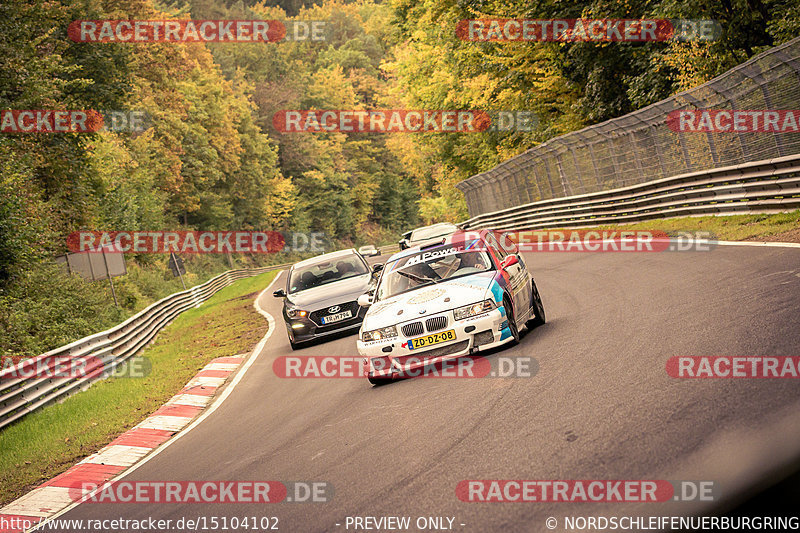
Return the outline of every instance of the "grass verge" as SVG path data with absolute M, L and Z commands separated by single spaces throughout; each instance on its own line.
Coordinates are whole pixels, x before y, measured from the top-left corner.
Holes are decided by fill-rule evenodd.
M 176 393 L 206 364 L 214 358 L 249 352 L 266 333 L 267 321 L 253 309 L 252 303 L 257 294 L 272 281 L 277 272 L 267 273 L 241 280 L 221 290 L 200 307 L 188 310 L 176 318 L 141 355 L 149 360 L 152 371 L 144 378 L 111 378 L 97 383 L 89 389 L 31 415 L 0 432 L 0 506 L 8 503 L 42 482 L 66 470 L 78 461 L 101 448 L 152 413 Z
M 708 231 L 713 233 L 718 240 L 743 241 L 775 241 L 800 243 L 800 210 L 787 213 L 742 215 L 687 217 L 669 219 L 658 219 L 623 225 L 600 225 L 594 229 L 621 230 L 657 230 L 666 232 L 677 231 Z

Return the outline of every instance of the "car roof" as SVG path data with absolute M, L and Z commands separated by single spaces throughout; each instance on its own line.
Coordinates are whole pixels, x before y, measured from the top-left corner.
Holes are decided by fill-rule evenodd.
M 447 222 L 441 222 L 443 223 L 438 223 L 413 229 L 411 232 L 412 234 L 419 231 L 442 227 L 454 228 L 458 229 L 458 226 L 455 224 Z
M 484 228 L 483 230 L 469 231 L 460 230 L 448 235 L 427 240 L 419 245 L 414 246 L 396 253 L 388 258 L 387 263 L 408 256 L 416 254 L 421 250 L 422 246 L 429 247 L 434 247 L 443 246 L 460 243 L 469 240 L 479 239 L 483 240 L 486 234 L 492 231 Z M 441 239 L 441 244 L 436 244 L 437 239 Z
M 308 266 L 323 262 L 325 262 L 350 255 L 358 255 L 357 251 L 352 248 L 331 252 L 300 261 L 294 264 L 292 268 Z
M 440 223 L 436 223 L 421 227 L 415 229 L 419 229 L 428 228 L 442 226 L 452 226 L 456 227 L 457 226 L 455 223 L 447 222 L 438 222 Z
M 459 231 L 458 226 L 450 223 L 440 223 L 415 229 L 411 234 L 407 240 L 409 244 L 414 243 L 421 243 L 447 235 Z

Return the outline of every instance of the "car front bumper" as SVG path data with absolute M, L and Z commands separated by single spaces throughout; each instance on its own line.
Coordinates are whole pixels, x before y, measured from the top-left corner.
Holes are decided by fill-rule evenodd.
M 366 308 L 359 307 L 355 307 L 356 313 L 353 317 L 338 323 L 326 325 L 319 324 L 312 320 L 308 316 L 301 318 L 290 318 L 284 313 L 283 317 L 289 338 L 294 343 L 302 343 L 349 331 L 353 331 L 360 327 L 366 313 Z
M 412 349 L 408 349 L 408 340 L 427 336 L 429 333 L 407 337 L 402 334 L 402 324 L 397 324 L 398 336 L 390 339 L 364 342 L 360 337 L 357 341 L 357 348 L 370 378 L 390 378 L 414 375 L 414 371 L 426 366 L 468 355 L 476 352 L 493 348 L 507 343 L 513 338 L 506 317 L 505 308 L 500 307 L 479 315 L 455 322 L 451 310 L 444 314 L 448 316 L 448 326 L 432 333 L 438 333 L 453 329 L 456 339 L 445 342 L 437 343 L 427 347 Z M 439 315 L 425 316 L 425 320 Z

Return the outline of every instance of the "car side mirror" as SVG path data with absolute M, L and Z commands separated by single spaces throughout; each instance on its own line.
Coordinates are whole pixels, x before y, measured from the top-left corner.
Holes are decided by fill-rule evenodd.
M 504 270 L 511 266 L 518 264 L 519 262 L 517 255 L 511 254 L 506 257 L 500 264 L 500 268 Z
M 284 289 L 280 289 L 273 292 L 273 296 L 277 298 L 285 297 L 287 296 L 285 291 Z
M 357 302 L 359 306 L 364 307 L 368 307 L 371 305 L 372 301 L 372 297 L 369 293 L 365 293 L 358 297 Z
M 379 272 L 383 269 L 384 265 L 384 264 L 379 263 L 372 266 L 372 271 L 375 272 Z

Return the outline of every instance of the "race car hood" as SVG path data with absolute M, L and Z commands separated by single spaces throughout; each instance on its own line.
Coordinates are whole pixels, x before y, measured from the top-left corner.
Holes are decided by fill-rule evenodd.
M 373 304 L 369 309 L 364 319 L 362 332 L 398 324 L 481 301 L 490 297 L 492 284 L 497 271 L 487 271 L 419 288 Z
M 311 311 L 331 305 L 355 300 L 370 289 L 371 274 L 364 274 L 326 284 L 291 294 L 287 298 L 289 303 L 301 308 L 307 309 Z

